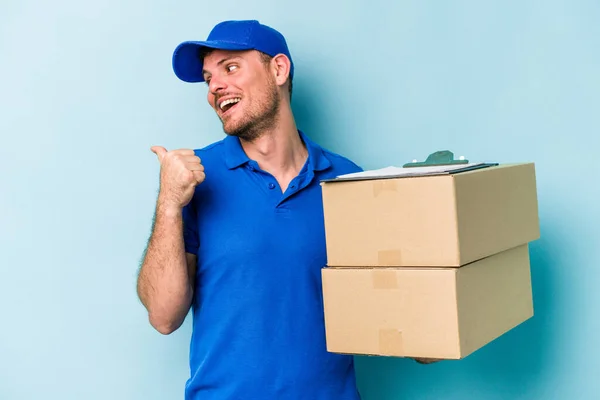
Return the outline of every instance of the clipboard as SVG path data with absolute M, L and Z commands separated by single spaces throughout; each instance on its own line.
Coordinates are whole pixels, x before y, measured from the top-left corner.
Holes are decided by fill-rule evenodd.
M 425 161 L 419 162 L 415 160 L 400 167 L 391 166 L 379 169 L 365 171 L 341 175 L 334 178 L 325 179 L 320 182 L 356 181 L 361 180 L 384 179 L 418 177 L 455 174 L 499 165 L 498 163 L 492 162 L 470 162 L 462 156 L 459 160 L 454 159 L 454 155 L 451 151 L 445 150 L 441 150 L 430 154 Z

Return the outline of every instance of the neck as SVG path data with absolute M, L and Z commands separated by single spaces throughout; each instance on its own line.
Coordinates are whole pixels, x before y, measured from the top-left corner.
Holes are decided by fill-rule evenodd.
M 254 160 L 259 164 L 260 168 L 274 175 L 277 179 L 290 180 L 299 173 L 307 159 L 308 153 L 306 148 L 298 133 L 296 125 L 290 108 L 286 107 L 282 104 L 281 111 L 276 119 L 276 125 L 265 130 L 255 139 L 251 141 L 241 140 L 241 144 L 248 157 Z

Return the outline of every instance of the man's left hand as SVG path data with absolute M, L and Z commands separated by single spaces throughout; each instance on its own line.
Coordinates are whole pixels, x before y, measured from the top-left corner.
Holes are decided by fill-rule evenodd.
M 437 362 L 442 361 L 442 359 L 428 358 L 413 358 L 417 363 L 424 364 L 431 364 Z

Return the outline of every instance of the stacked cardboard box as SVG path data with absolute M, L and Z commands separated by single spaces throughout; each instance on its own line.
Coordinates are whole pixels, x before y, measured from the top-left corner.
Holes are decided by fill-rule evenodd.
M 328 264 L 322 271 L 327 349 L 332 352 L 341 353 L 423 358 L 458 359 L 465 357 L 533 316 L 533 307 L 528 243 L 540 237 L 534 164 L 526 163 L 495 166 L 442 175 L 335 180 L 322 182 Z

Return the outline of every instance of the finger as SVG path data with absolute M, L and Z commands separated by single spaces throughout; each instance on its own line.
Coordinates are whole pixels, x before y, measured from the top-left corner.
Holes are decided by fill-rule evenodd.
M 202 164 L 196 163 L 186 163 L 186 168 L 191 171 L 204 171 L 204 167 Z
M 415 361 L 421 364 L 430 364 L 435 363 L 441 361 L 440 359 L 428 358 L 415 358 Z
M 201 159 L 197 156 L 183 156 L 179 158 L 185 162 L 192 163 L 201 163 Z
M 178 150 L 174 150 L 173 153 L 183 156 L 194 156 L 195 154 L 194 150 L 188 149 L 176 149 Z
M 194 178 L 195 178 L 198 183 L 200 183 L 204 181 L 205 177 L 205 173 L 202 171 L 193 171 Z
M 162 162 L 162 160 L 167 152 L 167 151 L 164 147 L 160 146 L 153 146 L 152 148 L 151 146 L 151 151 L 157 155 L 159 162 Z

